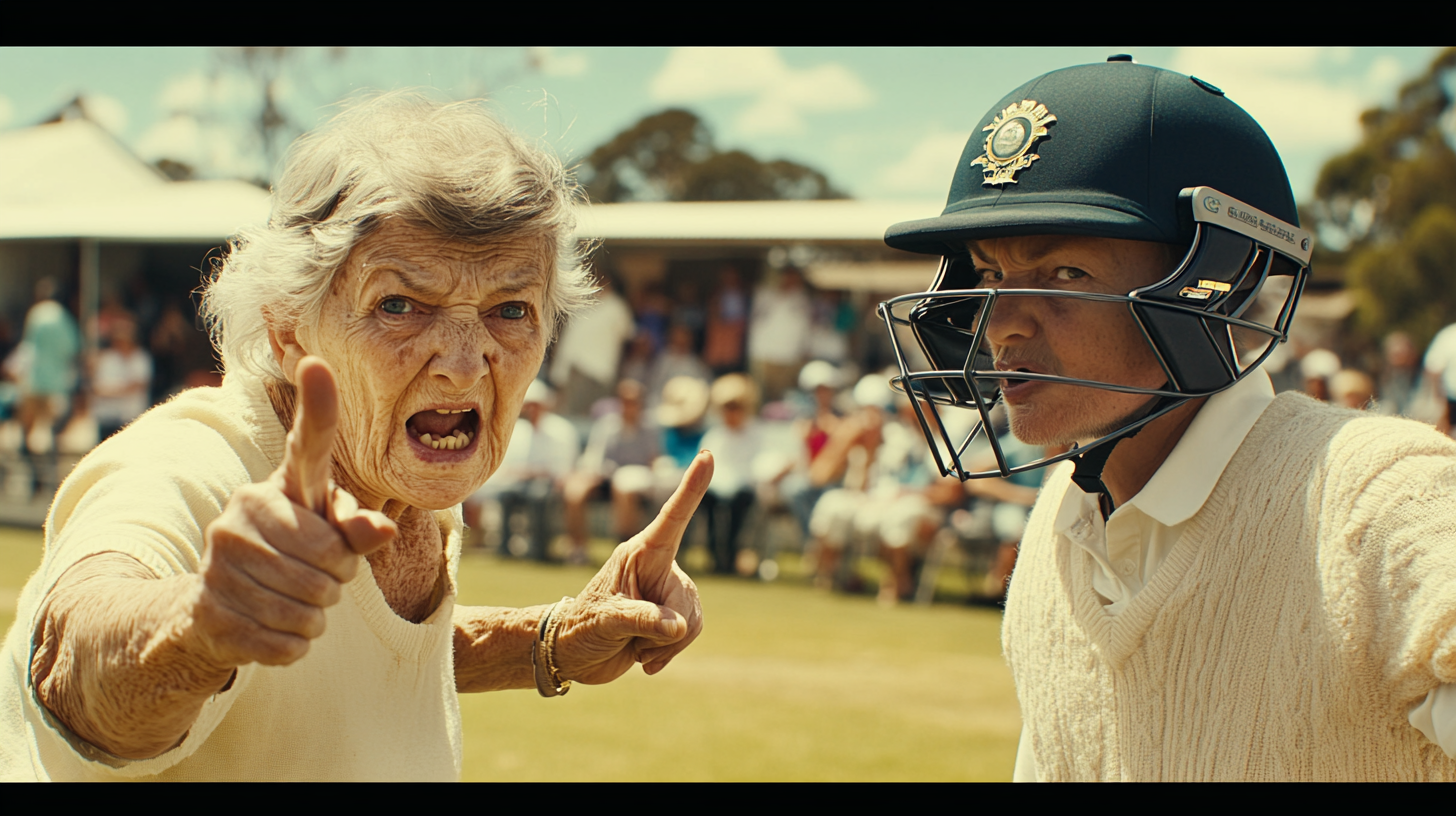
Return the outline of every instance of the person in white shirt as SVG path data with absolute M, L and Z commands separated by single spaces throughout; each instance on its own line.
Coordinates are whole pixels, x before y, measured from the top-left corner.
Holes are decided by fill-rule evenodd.
M 887 244 L 945 258 L 931 290 L 881 304 L 901 366 L 900 387 L 912 394 L 941 469 L 962 479 L 1001 476 L 1055 463 L 1031 514 L 1007 596 L 1002 643 L 1017 686 L 1024 726 L 1013 778 L 1025 780 L 1446 780 L 1456 778 L 1456 574 L 1456 445 L 1418 423 L 1353 411 L 1274 391 L 1260 365 L 1287 334 L 1312 254 L 1279 156 L 1258 124 L 1210 83 L 1114 57 L 1103 63 L 1051 72 L 1015 89 L 988 112 L 971 138 L 941 217 L 891 226 Z M 1003 416 L 1021 442 L 1072 449 L 1015 467 L 990 435 L 998 467 L 974 473 L 960 454 Z M 945 433 L 941 416 L 953 407 L 975 411 L 981 421 L 968 439 Z
M 127 316 L 113 322 L 111 329 L 110 347 L 99 352 L 91 389 L 95 396 L 92 405 L 92 412 L 98 424 L 100 438 L 105 439 L 145 411 L 149 406 L 149 392 L 153 372 L 152 359 L 149 353 L 136 343 L 136 323 Z

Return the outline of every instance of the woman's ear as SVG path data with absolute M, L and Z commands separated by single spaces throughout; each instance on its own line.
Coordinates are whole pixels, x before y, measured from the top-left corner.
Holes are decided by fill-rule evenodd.
M 296 328 L 280 329 L 275 327 L 271 310 L 264 309 L 264 316 L 268 324 L 268 338 L 272 352 L 287 381 L 292 385 L 295 370 L 299 361 L 309 353 L 299 344 Z

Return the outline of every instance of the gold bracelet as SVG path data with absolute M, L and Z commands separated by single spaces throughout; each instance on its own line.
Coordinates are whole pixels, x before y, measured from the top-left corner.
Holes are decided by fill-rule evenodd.
M 533 676 L 539 694 L 544 697 L 563 696 L 571 688 L 571 681 L 562 679 L 554 659 L 554 649 L 556 637 L 560 626 L 560 620 L 553 621 L 554 611 L 562 603 L 573 600 L 570 596 L 564 596 L 561 600 L 553 604 L 541 620 L 538 630 L 538 634 L 532 648 Z

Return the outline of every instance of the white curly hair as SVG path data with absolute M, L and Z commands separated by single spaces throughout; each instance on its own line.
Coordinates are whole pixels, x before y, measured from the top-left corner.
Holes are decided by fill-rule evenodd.
M 586 203 L 583 191 L 552 152 L 532 145 L 500 122 L 478 102 L 446 103 L 423 91 L 413 90 L 354 97 L 330 121 L 297 139 L 288 150 L 282 175 L 272 192 L 272 213 L 266 226 L 239 230 L 203 290 L 202 312 L 226 372 L 242 368 L 266 379 L 285 379 L 268 345 L 268 327 L 287 329 L 316 319 L 333 278 L 357 243 L 391 216 L 455 239 L 482 243 L 526 237 L 546 237 L 555 244 L 555 274 L 546 287 L 546 316 L 553 333 L 592 297 L 594 286 L 574 233 L 574 205 Z

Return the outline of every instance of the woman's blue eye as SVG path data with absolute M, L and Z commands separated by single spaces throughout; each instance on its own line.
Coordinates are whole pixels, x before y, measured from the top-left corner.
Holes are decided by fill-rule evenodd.
M 402 298 L 388 298 L 382 302 L 381 307 L 386 313 L 397 315 L 402 315 L 411 312 L 413 308 L 409 301 Z
M 527 314 L 526 310 L 523 306 L 516 304 L 507 304 L 501 308 L 501 316 L 510 320 L 519 320 L 525 318 Z

